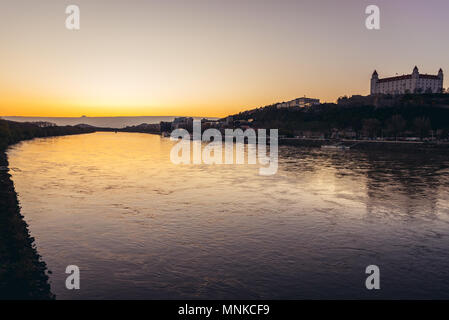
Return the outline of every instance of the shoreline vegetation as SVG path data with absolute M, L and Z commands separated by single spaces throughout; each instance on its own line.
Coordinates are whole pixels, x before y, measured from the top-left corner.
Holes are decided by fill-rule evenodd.
M 34 240 L 29 233 L 28 226 L 20 212 L 20 206 L 11 176 L 8 172 L 8 162 L 6 151 L 9 146 L 18 142 L 35 138 L 77 134 L 94 132 L 90 129 L 77 127 L 63 127 L 49 126 L 43 123 L 22 123 L 0 120 L 0 300 L 26 300 L 30 299 L 37 300 L 46 300 L 55 298 L 50 289 L 47 266 L 38 253 Z
M 337 103 L 326 103 L 303 107 L 282 107 L 282 102 L 238 113 L 218 120 L 202 119 L 201 126 L 202 131 L 210 128 L 219 130 L 223 137 L 226 129 L 240 129 L 244 131 L 248 129 L 278 129 L 279 139 L 279 145 L 290 145 L 308 147 L 319 147 L 329 145 L 338 145 L 356 149 L 378 149 L 387 151 L 424 150 L 447 150 L 449 146 L 449 94 L 426 94 L 383 95 L 340 97 Z M 193 127 L 193 118 L 181 117 L 171 122 L 162 122 L 158 124 L 143 124 L 124 128 L 117 131 L 161 134 L 167 138 L 174 129 L 185 129 L 191 134 Z
M 341 97 L 336 104 L 326 103 L 303 108 L 279 108 L 279 103 L 239 113 L 233 116 L 233 120 L 241 124 L 259 128 L 279 128 L 279 134 L 281 138 L 313 139 L 375 141 L 437 142 L 447 142 L 449 138 L 449 94 L 423 94 L 417 95 L 408 94 L 396 96 L 388 95 L 364 96 Z

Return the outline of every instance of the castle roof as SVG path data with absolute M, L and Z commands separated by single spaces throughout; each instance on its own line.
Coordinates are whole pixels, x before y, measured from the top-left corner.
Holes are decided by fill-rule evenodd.
M 380 78 L 378 82 L 381 83 L 395 81 L 401 80 L 412 79 L 412 75 L 410 74 L 408 75 L 404 75 L 400 76 L 390 77 L 381 79 Z M 438 80 L 439 78 L 437 75 L 421 74 L 420 73 L 419 78 L 424 79 L 429 79 Z
M 401 75 L 403 76 L 398 76 L 385 78 L 379 79 L 378 83 L 387 82 L 402 80 L 411 79 L 412 77 L 412 75 Z
M 440 78 L 436 75 L 422 74 L 421 75 L 420 73 L 419 78 L 430 79 L 438 79 Z

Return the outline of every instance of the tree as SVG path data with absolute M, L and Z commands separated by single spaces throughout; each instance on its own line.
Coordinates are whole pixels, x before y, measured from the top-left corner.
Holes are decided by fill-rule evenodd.
M 391 118 L 387 120 L 387 130 L 394 135 L 396 140 L 397 140 L 398 135 L 403 131 L 406 125 L 406 122 L 401 115 L 396 114 L 391 117 Z
M 418 117 L 414 119 L 414 126 L 416 131 L 422 140 L 425 136 L 427 136 L 430 129 L 431 129 L 431 125 L 430 120 L 426 117 Z
M 362 130 L 365 136 L 367 136 L 371 138 L 377 137 L 380 129 L 381 125 L 380 121 L 374 118 L 370 118 L 368 119 L 364 119 L 363 121 L 363 125 Z
M 7 146 L 9 143 L 11 135 L 9 127 L 7 122 L 3 120 L 0 120 L 0 150 L 2 150 L 7 147 Z

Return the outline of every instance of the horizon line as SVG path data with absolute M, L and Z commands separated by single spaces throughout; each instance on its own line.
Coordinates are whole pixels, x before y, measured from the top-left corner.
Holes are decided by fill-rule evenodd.
M 178 115 L 174 115 L 152 116 L 143 115 L 137 116 L 16 116 L 0 115 L 0 118 L 5 117 L 26 118 L 81 118 L 79 119 L 86 118 L 123 118 L 144 117 L 184 117 L 201 118 L 201 117 L 205 118 L 209 117 L 210 118 L 224 118 L 228 116 L 221 117 L 215 116 L 204 116 Z

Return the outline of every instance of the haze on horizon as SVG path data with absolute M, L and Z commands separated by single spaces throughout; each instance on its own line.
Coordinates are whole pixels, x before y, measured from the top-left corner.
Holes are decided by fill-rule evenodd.
M 127 1 L 107 0 L 88 1 L 46 0 L 36 1 L 16 0 L 0 2 L 0 36 L 2 43 L 0 54 L 0 116 L 78 117 L 82 116 L 153 116 L 182 115 L 220 117 L 248 109 L 295 98 L 304 95 L 331 102 L 344 95 L 368 94 L 370 74 L 377 69 L 381 77 L 410 73 L 414 65 L 418 65 L 420 72 L 436 74 L 440 67 L 449 74 L 449 43 L 445 40 L 449 26 L 449 3 L 445 0 L 414 1 L 406 0 L 319 0 L 275 1 L 255 0 Z M 65 28 L 65 8 L 73 3 L 81 8 L 81 31 L 70 31 Z M 379 5 L 381 12 L 381 31 L 365 29 L 365 7 L 371 4 Z

